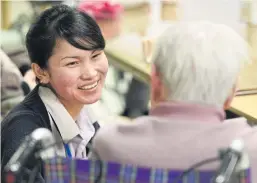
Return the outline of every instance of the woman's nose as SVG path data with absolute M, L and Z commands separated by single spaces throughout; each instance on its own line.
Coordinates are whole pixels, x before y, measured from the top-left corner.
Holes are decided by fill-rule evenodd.
M 89 64 L 85 64 L 85 65 L 86 66 L 82 67 L 81 72 L 81 78 L 85 80 L 90 79 L 91 79 L 97 76 L 97 72 L 93 66 Z

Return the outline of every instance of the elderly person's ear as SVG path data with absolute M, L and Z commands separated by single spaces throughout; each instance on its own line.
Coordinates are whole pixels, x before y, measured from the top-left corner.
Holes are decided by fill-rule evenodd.
M 167 90 L 164 85 L 161 79 L 161 77 L 160 73 L 157 68 L 154 64 L 152 64 L 151 73 L 151 105 L 153 107 L 158 103 L 165 100 L 166 98 L 166 90 Z
M 237 89 L 237 85 L 234 85 L 232 89 L 230 94 L 224 104 L 224 110 L 228 110 L 230 107 L 234 97 L 235 97 Z

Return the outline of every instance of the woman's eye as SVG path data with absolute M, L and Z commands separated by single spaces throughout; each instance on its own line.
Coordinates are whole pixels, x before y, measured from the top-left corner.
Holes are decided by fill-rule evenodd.
M 95 55 L 93 55 L 92 58 L 94 59 L 101 55 L 101 53 Z
M 73 61 L 75 62 L 71 62 L 66 65 L 68 66 L 73 66 L 79 64 L 79 62 L 77 61 Z

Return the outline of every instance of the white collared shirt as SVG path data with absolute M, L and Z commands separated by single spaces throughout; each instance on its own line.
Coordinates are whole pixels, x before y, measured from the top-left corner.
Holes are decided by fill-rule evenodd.
M 73 157 L 86 159 L 86 146 L 95 133 L 95 129 L 93 123 L 97 121 L 93 115 L 90 110 L 90 106 L 84 106 L 81 111 L 76 121 L 75 122 L 68 112 L 56 96 L 49 88 L 40 86 L 39 89 L 39 95 L 45 106 L 48 112 L 51 123 L 52 132 L 57 142 L 63 141 L 64 143 L 68 143 L 72 156 Z M 66 156 L 64 145 L 62 143 L 57 146 L 57 155 L 62 156 Z

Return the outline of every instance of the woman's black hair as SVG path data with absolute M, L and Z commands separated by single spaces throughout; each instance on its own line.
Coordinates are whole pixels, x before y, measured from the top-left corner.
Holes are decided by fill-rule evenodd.
M 72 45 L 77 48 L 85 50 L 101 50 L 105 48 L 105 41 L 100 29 L 96 22 L 90 16 L 85 13 L 75 9 L 66 5 L 56 5 L 51 8 L 44 11 L 36 20 L 31 26 L 26 36 L 26 45 L 30 59 L 32 63 L 36 63 L 43 69 L 47 68 L 48 62 L 49 57 L 53 54 L 53 50 L 55 46 L 57 39 L 64 39 Z

